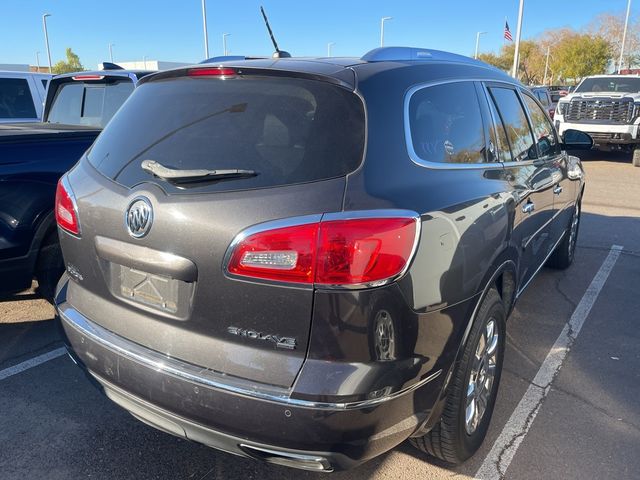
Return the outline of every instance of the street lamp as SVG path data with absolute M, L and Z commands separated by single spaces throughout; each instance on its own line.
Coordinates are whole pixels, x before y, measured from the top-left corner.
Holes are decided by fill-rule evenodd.
M 202 11 L 203 21 L 204 39 L 205 55 L 205 59 L 209 58 L 208 36 L 207 26 L 206 11 L 206 0 L 202 0 Z
M 631 0 L 628 0 L 625 23 L 622 40 L 620 55 L 618 65 L 618 72 L 620 72 L 622 68 L 624 51 L 626 39 L 628 25 L 631 5 Z
M 394 17 L 382 17 L 381 20 L 381 27 L 380 46 L 383 47 L 384 45 L 384 25 L 385 21 L 390 20 Z
M 228 52 L 227 51 L 227 46 L 226 37 L 232 35 L 228 33 L 224 33 L 222 34 L 223 40 L 223 52 L 224 56 L 227 56 Z
M 480 35 L 488 33 L 485 31 L 478 31 L 476 35 L 475 53 L 474 58 L 477 59 L 478 57 L 479 51 L 479 47 Z
M 39 74 L 40 70 L 40 63 L 39 56 L 40 52 L 38 51 L 36 53 L 37 67 L 37 71 Z
M 49 73 L 52 73 L 52 66 L 50 50 L 48 35 L 46 19 L 48 17 L 52 15 L 50 14 L 46 13 L 42 15 L 43 25 L 45 37 L 47 53 L 48 57 L 49 69 Z
M 147 57 L 145 54 L 143 57 L 144 70 L 147 70 Z
M 336 44 L 334 43 L 336 42 L 328 42 L 327 45 L 327 57 L 331 57 L 331 47 Z
M 114 62 L 112 50 L 112 46 L 116 45 L 115 44 L 109 43 L 109 47 L 110 61 L 112 63 Z

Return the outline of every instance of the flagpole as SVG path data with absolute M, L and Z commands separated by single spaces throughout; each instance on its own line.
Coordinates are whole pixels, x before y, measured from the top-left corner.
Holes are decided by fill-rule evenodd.
M 517 80 L 518 67 L 519 63 L 519 51 L 521 35 L 523 14 L 524 0 L 520 0 L 519 9 L 517 28 L 514 56 L 512 72 L 512 76 Z

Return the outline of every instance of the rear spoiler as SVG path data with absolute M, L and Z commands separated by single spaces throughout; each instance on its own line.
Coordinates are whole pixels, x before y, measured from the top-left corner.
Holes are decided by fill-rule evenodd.
M 235 64 L 228 62 L 222 65 L 213 67 L 208 61 L 188 67 L 183 67 L 159 72 L 146 76 L 139 80 L 138 84 L 173 78 L 188 77 L 202 77 L 211 76 L 232 77 L 236 75 L 241 76 L 259 76 L 301 78 L 331 83 L 351 90 L 355 90 L 355 76 L 351 70 L 344 68 L 338 71 L 334 70 L 326 73 L 320 72 L 310 72 L 306 70 L 288 69 L 282 68 L 281 65 L 265 66 L 264 62 L 260 62 L 260 66 L 254 66 L 250 64 Z M 206 70 L 220 70 L 220 73 L 201 74 L 197 72 Z M 295 66 L 293 62 L 288 66 Z

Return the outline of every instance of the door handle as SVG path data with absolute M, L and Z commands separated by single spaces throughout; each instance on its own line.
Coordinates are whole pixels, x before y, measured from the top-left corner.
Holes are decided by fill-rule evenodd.
M 559 195 L 563 190 L 562 186 L 559 184 L 558 184 L 554 187 L 553 192 L 554 194 Z
M 535 209 L 535 205 L 533 202 L 529 201 L 524 205 L 523 204 L 522 211 L 523 213 L 528 214 L 532 213 Z

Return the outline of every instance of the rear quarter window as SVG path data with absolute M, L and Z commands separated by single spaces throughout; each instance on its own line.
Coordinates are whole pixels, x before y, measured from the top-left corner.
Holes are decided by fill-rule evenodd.
M 245 169 L 257 171 L 258 176 L 190 185 L 189 189 L 213 191 L 259 188 L 315 181 L 345 175 L 356 169 L 362 161 L 365 133 L 365 121 L 363 103 L 353 92 L 327 82 L 296 78 L 252 76 L 231 79 L 183 77 L 149 82 L 140 86 L 97 139 L 88 156 L 90 162 L 107 176 L 126 186 L 132 186 L 145 181 L 158 182 L 167 192 L 184 193 L 184 188 L 152 176 L 139 167 L 143 160 L 150 159 L 172 169 Z
M 484 154 L 485 142 L 483 123 L 474 82 L 458 82 L 425 87 L 416 91 L 411 95 L 408 108 L 412 152 L 421 160 L 428 162 L 443 163 L 464 163 L 469 164 L 485 162 Z
M 30 89 L 27 80 L 19 78 L 0 78 L 0 118 L 36 118 L 37 116 Z

